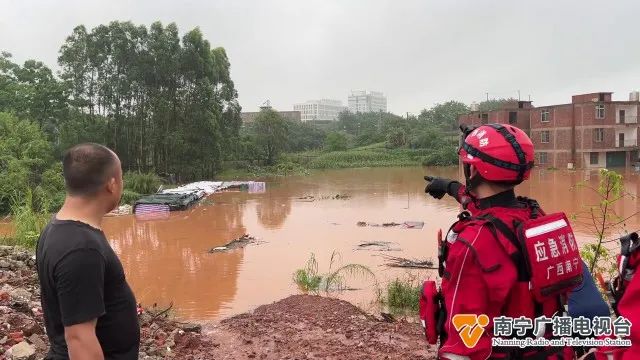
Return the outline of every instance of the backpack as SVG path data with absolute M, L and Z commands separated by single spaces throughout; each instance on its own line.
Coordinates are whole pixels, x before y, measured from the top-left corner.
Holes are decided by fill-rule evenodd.
M 561 212 L 547 215 L 541 214 L 537 207 L 533 207 L 532 215 L 530 219 L 515 224 L 515 233 L 502 220 L 490 215 L 480 217 L 485 219 L 509 241 L 504 248 L 513 260 L 518 272 L 518 281 L 529 281 L 529 288 L 536 301 L 540 303 L 550 298 L 566 294 L 576 286 L 582 283 L 583 278 L 582 263 L 577 242 L 570 224 L 565 214 Z

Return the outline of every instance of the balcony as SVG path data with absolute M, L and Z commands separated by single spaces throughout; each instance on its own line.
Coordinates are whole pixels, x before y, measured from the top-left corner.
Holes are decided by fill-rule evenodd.
M 638 143 L 637 138 L 630 138 L 628 139 L 617 139 L 616 144 L 616 146 L 617 148 L 634 147 L 638 146 Z
M 616 117 L 616 125 L 638 125 L 638 116 L 625 115 L 623 116 L 620 115 Z

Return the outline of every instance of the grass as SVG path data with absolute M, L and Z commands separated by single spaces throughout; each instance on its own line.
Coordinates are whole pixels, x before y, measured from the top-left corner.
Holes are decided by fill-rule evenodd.
M 322 281 L 322 276 L 318 275 L 318 265 L 314 254 L 311 255 L 304 268 L 296 270 L 293 280 L 303 292 L 307 293 L 310 292 L 318 292 Z
M 128 205 L 133 205 L 136 201 L 142 197 L 142 195 L 138 193 L 131 190 L 125 189 L 123 192 L 121 200 L 121 204 L 123 205 L 127 204 Z
M 236 180 L 240 179 L 245 180 L 248 178 L 256 178 L 277 177 L 297 175 L 308 175 L 310 170 L 296 162 L 294 162 L 284 160 L 273 166 L 259 166 L 251 165 L 240 168 L 236 168 L 226 169 L 216 176 L 217 179 L 222 180 Z
M 124 174 L 124 185 L 125 189 L 135 193 L 142 194 L 152 194 L 157 192 L 159 188 L 162 184 L 162 180 L 156 174 L 152 173 L 143 173 L 130 171 Z
M 34 210 L 32 204 L 32 196 L 31 192 L 27 192 L 24 199 L 19 202 L 14 200 L 11 207 L 12 221 L 15 230 L 13 238 L 6 238 L 2 241 L 8 245 L 18 245 L 29 248 L 35 248 L 39 236 L 49 220 L 51 215 L 46 213 L 41 213 Z
M 384 142 L 342 151 L 325 152 L 323 151 L 310 151 L 285 155 L 286 161 L 293 162 L 311 169 L 349 168 L 370 167 L 389 167 L 426 165 L 431 166 L 437 166 L 456 165 L 458 160 L 455 147 L 448 148 L 430 149 L 409 149 L 405 148 L 391 149 L 386 148 Z
M 401 280 L 397 278 L 391 282 L 386 287 L 386 293 L 381 299 L 381 303 L 387 306 L 390 312 L 394 314 L 405 314 L 409 313 L 413 314 L 417 314 L 419 310 L 420 287 L 414 278 L 409 277 Z
M 318 264 L 314 254 L 312 253 L 304 268 L 296 270 L 293 275 L 293 280 L 302 292 L 309 293 L 309 292 L 317 294 L 321 291 L 328 293 L 350 289 L 347 284 L 347 279 L 356 277 L 371 278 L 375 280 L 375 276 L 369 268 L 363 265 L 357 264 L 349 264 L 340 266 L 334 269 L 334 265 L 342 261 L 340 254 L 334 251 L 331 256 L 328 272 L 320 274 L 318 270 Z
M 328 169 L 351 168 L 382 167 L 433 166 L 443 166 L 456 165 L 458 161 L 456 147 L 446 147 L 435 149 L 410 149 L 406 148 L 388 149 L 385 142 L 368 145 L 341 151 L 333 151 L 313 150 L 295 153 L 284 154 L 277 165 L 269 167 L 263 167 L 252 165 L 241 168 L 227 169 L 218 175 L 219 179 L 227 180 L 245 178 L 257 178 L 296 175 L 307 175 L 310 169 Z

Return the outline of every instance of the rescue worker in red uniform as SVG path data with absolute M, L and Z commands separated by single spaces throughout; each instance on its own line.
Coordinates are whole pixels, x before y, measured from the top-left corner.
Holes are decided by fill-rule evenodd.
M 584 360 L 631 360 L 640 359 L 640 276 L 636 276 L 640 266 L 640 249 L 636 249 L 629 256 L 627 264 L 622 266 L 621 276 L 617 281 L 621 281 L 624 289 L 622 294 L 614 307 L 619 315 L 629 320 L 631 324 L 629 340 L 631 340 L 631 347 L 626 348 L 612 347 L 602 347 L 584 357 Z M 630 281 L 624 280 L 626 274 L 630 274 L 632 277 Z
M 629 284 L 625 292 L 617 306 L 617 309 L 620 315 L 628 319 L 632 325 L 630 331 L 630 339 L 632 344 L 630 348 L 622 349 L 618 352 L 614 351 L 601 351 L 595 358 L 599 360 L 620 360 L 631 360 L 640 359 L 640 276 L 635 275 Z M 629 266 L 635 269 L 636 274 L 640 263 L 640 250 L 631 257 Z M 615 354 L 615 356 L 609 356 L 607 355 Z
M 542 302 L 536 301 L 529 288 L 529 282 L 525 279 L 524 258 L 522 251 L 517 251 L 515 236 L 505 236 L 510 232 L 515 235 L 517 224 L 543 213 L 535 201 L 517 197 L 513 188 L 528 178 L 534 162 L 534 148 L 530 139 L 521 129 L 505 124 L 490 124 L 464 131 L 464 140 L 458 152 L 465 170 L 466 186 L 454 180 L 427 177 L 426 192 L 440 200 L 446 193 L 456 198 L 471 215 L 470 220 L 457 222 L 447 233 L 444 270 L 442 274 L 441 294 L 446 315 L 440 338 L 439 358 L 452 360 L 519 359 L 543 360 L 552 359 L 573 359 L 573 351 L 569 348 L 492 348 L 493 322 L 489 322 L 476 345 L 470 348 L 464 344 L 452 321 L 455 314 L 486 314 L 490 320 L 500 316 L 516 318 L 522 316 L 532 319 L 543 315 L 550 318 L 563 312 L 563 306 L 559 298 L 554 297 Z M 550 333 L 552 326 L 548 325 L 532 337 Z

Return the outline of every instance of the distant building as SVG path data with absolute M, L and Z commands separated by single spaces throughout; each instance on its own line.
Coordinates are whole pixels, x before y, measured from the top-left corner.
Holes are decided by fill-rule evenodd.
M 536 149 L 536 161 L 543 166 L 564 167 L 568 165 L 581 168 L 623 167 L 633 165 L 638 159 L 638 116 L 640 104 L 635 93 L 631 94 L 628 101 L 612 101 L 612 92 L 600 92 L 572 96 L 571 104 L 566 104 L 538 107 L 531 111 L 531 137 Z
M 296 122 L 301 122 L 301 111 L 276 111 L 279 115 L 288 120 Z M 243 126 L 247 124 L 253 123 L 260 112 L 241 112 L 240 116 L 241 116 Z M 273 109 L 267 101 L 266 105 L 261 106 L 260 109 L 262 110 Z
M 304 103 L 295 104 L 293 107 L 294 111 L 297 111 L 301 113 L 301 119 L 303 122 L 310 121 L 336 121 L 340 112 L 347 110 L 340 100 L 321 99 L 319 100 L 310 100 Z
M 372 91 L 369 92 L 365 91 L 352 91 L 348 98 L 349 111 L 354 113 L 381 112 L 387 112 L 387 99 L 382 92 Z
M 459 123 L 472 124 L 502 123 L 515 125 L 528 133 L 535 147 L 536 164 L 542 167 L 571 168 L 584 168 L 621 167 L 634 165 L 639 159 L 639 139 L 640 129 L 638 118 L 640 111 L 640 100 L 637 92 L 631 92 L 628 101 L 612 101 L 612 92 L 599 92 L 572 96 L 572 103 L 534 107 L 527 101 L 518 101 L 503 104 L 501 109 L 486 112 L 474 111 L 459 117 Z
M 460 124 L 475 125 L 481 125 L 491 123 L 511 124 L 523 130 L 528 134 L 530 133 L 530 112 L 533 108 L 531 101 L 521 101 L 516 100 L 503 103 L 499 109 L 491 111 L 479 111 L 477 104 L 471 106 L 472 111 L 470 113 L 459 116 L 458 120 Z

